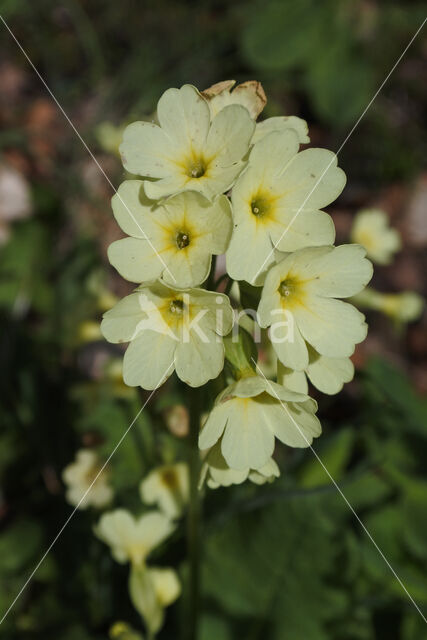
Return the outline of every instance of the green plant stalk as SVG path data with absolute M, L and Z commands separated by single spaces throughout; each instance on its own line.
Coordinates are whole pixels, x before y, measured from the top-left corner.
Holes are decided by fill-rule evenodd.
M 198 634 L 198 623 L 200 604 L 200 582 L 201 522 L 201 503 L 199 493 L 200 457 L 198 443 L 202 402 L 202 390 L 190 388 L 188 392 L 190 413 L 189 454 L 190 496 L 187 520 L 187 534 L 189 569 L 188 583 L 187 606 L 185 625 L 185 640 L 197 640 Z

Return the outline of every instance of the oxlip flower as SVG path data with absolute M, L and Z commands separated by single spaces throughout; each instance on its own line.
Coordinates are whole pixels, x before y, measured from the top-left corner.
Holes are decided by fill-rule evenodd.
M 267 100 L 264 90 L 260 82 L 256 81 L 248 81 L 238 85 L 235 88 L 236 80 L 227 80 L 216 83 L 201 93 L 207 99 L 211 113 L 213 119 L 224 107 L 235 104 L 241 105 L 246 108 L 252 118 L 256 120 L 266 104 Z
M 234 230 L 226 256 L 228 273 L 234 280 L 245 280 L 253 284 L 259 284 L 264 272 L 274 261 L 274 250 L 289 252 L 310 246 L 331 245 L 335 238 L 335 229 L 331 217 L 321 209 L 332 202 L 342 191 L 346 180 L 344 172 L 337 166 L 336 155 L 327 150 L 312 148 L 299 152 L 299 141 L 297 133 L 291 129 L 271 132 L 254 145 L 250 153 L 248 167 L 237 181 L 232 191 Z
M 131 173 L 154 179 L 145 183 L 145 190 L 148 198 L 157 199 L 184 190 L 195 190 L 211 198 L 229 189 L 244 166 L 242 160 L 248 150 L 255 125 L 246 108 L 235 103 L 224 108 L 211 120 L 211 113 L 208 103 L 195 87 L 185 84 L 181 89 L 168 89 L 158 101 L 157 114 L 160 125 L 143 121 L 131 123 L 125 130 L 120 150 L 124 167 Z
M 202 450 L 211 448 L 221 439 L 221 452 L 228 466 L 232 469 L 245 472 L 249 469 L 259 471 L 264 468 L 272 456 L 276 437 L 285 444 L 292 447 L 308 447 L 314 438 L 321 434 L 321 426 L 315 414 L 317 404 L 306 395 L 290 391 L 279 385 L 255 374 L 243 378 L 227 387 L 218 397 L 212 410 L 200 433 L 199 446 Z
M 232 229 L 232 221 L 229 200 L 224 196 L 219 196 L 213 203 L 197 192 L 191 191 L 180 193 L 164 200 L 159 205 L 145 196 L 142 180 L 128 180 L 121 184 L 116 195 L 112 199 L 113 212 L 120 227 L 129 237 L 114 242 L 109 246 L 108 255 L 111 263 L 125 279 L 137 283 L 156 280 L 160 278 L 168 285 L 183 288 L 189 288 L 201 284 L 207 277 L 210 271 L 212 254 L 224 253 L 229 243 Z
M 388 217 L 384 211 L 376 209 L 368 209 L 359 211 L 354 220 L 351 235 L 352 241 L 365 247 L 368 257 L 380 265 L 386 265 L 390 263 L 394 255 L 401 247 L 401 238 L 399 232 L 389 226 L 389 221 Z
M 109 475 L 106 469 L 97 477 L 99 472 L 102 467 L 101 463 L 96 452 L 89 449 L 81 449 L 76 454 L 75 460 L 65 468 L 62 473 L 63 480 L 67 488 L 66 493 L 66 498 L 69 503 L 82 509 L 92 506 L 96 508 L 102 508 L 106 506 L 111 502 L 113 495 L 113 491 L 109 483 Z
M 117 509 L 102 515 L 95 529 L 96 536 L 110 547 L 112 555 L 117 562 L 124 564 L 128 562 L 139 566 L 144 565 L 147 557 L 153 549 L 161 544 L 174 531 L 174 526 L 166 515 L 159 512 L 153 511 L 136 518 L 128 511 L 123 509 Z
M 224 360 L 224 349 L 222 337 L 230 332 L 233 322 L 233 313 L 227 296 L 202 289 L 174 290 L 158 282 L 149 286 L 145 286 L 123 299 L 102 317 L 101 330 L 107 340 L 114 343 L 131 342 L 124 355 L 123 370 L 124 382 L 130 386 L 140 386 L 145 389 L 154 389 L 161 385 L 175 370 L 179 378 L 193 387 L 201 386 L 209 380 L 217 377 L 223 368 Z
M 351 304 L 335 299 L 350 297 L 362 290 L 372 277 L 372 265 L 365 257 L 365 249 L 359 245 L 344 245 L 337 247 L 306 248 L 287 255 L 277 264 L 271 268 L 266 278 L 258 310 L 259 323 L 263 327 L 270 327 L 270 338 L 279 360 L 288 368 L 303 371 L 309 367 L 309 344 L 321 355 L 331 358 L 348 358 L 354 351 L 355 345 L 365 339 L 367 330 L 364 316 Z
M 242 470 L 238 470 L 230 468 L 224 458 L 221 451 L 221 441 L 218 441 L 212 448 L 205 453 L 201 474 L 201 485 L 206 481 L 207 486 L 213 490 L 221 486 L 226 487 L 236 484 L 241 484 L 248 479 L 252 482 L 259 485 L 269 482 L 280 476 L 280 472 L 276 462 L 271 458 L 261 467 L 256 470 L 248 468 Z
M 291 390 L 303 393 L 308 393 L 308 385 L 307 378 L 320 392 L 330 395 L 337 394 L 343 387 L 344 383 L 350 382 L 354 376 L 354 366 L 350 358 L 330 358 L 322 355 L 317 352 L 307 344 L 309 357 L 309 363 L 307 367 L 304 371 L 298 371 L 285 367 L 279 360 L 277 367 L 277 381 L 284 386 Z
M 416 320 L 421 316 L 425 303 L 423 297 L 417 293 L 412 291 L 405 291 L 397 293 L 384 293 L 377 291 L 371 287 L 367 287 L 351 299 L 352 303 L 363 308 L 379 311 L 387 315 L 398 324 L 411 322 Z
M 256 120 L 264 108 L 267 102 L 264 90 L 260 82 L 256 81 L 249 81 L 235 86 L 236 82 L 233 80 L 227 80 L 215 84 L 202 92 L 202 94 L 208 101 L 211 112 L 211 118 L 215 117 L 224 107 L 233 104 L 239 104 L 246 108 L 253 119 Z M 287 129 L 292 129 L 297 133 L 300 143 L 306 143 L 310 142 L 308 135 L 308 124 L 303 120 L 295 116 L 279 116 L 269 118 L 256 124 L 255 131 L 251 143 L 254 144 L 260 140 L 270 132 Z
M 147 504 L 156 504 L 159 509 L 171 519 L 178 518 L 182 512 L 189 499 L 189 480 L 188 465 L 184 463 L 177 463 L 160 466 L 154 469 L 144 478 L 140 484 L 140 495 L 143 502 Z
M 181 586 L 177 575 L 175 571 L 169 568 L 164 568 L 154 567 L 152 568 L 133 566 L 131 570 L 129 581 L 129 592 L 133 604 L 142 617 L 150 633 L 149 637 L 153 637 L 159 630 L 163 624 L 164 620 L 164 609 L 175 601 L 179 596 L 181 592 Z

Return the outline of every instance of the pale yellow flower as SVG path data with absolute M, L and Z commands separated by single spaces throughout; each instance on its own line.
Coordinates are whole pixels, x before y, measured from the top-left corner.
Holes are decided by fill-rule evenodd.
M 181 515 L 183 510 L 189 499 L 189 477 L 187 464 L 183 463 L 175 463 L 155 468 L 144 478 L 140 484 L 140 495 L 143 502 L 147 504 L 156 504 L 159 509 L 171 519 L 175 519 Z
M 348 358 L 354 351 L 355 345 L 364 340 L 368 331 L 364 316 L 352 305 L 337 299 L 353 296 L 364 288 L 372 276 L 372 265 L 365 257 L 365 249 L 359 245 L 343 245 L 338 247 L 327 247 L 307 248 L 288 254 L 268 272 L 265 282 L 258 310 L 259 325 L 263 327 L 270 327 L 270 338 L 279 360 L 288 368 L 300 371 L 306 370 L 309 365 L 308 344 L 320 354 L 329 358 Z
M 290 447 L 308 447 L 314 438 L 321 434 L 321 426 L 315 414 L 317 404 L 306 395 L 293 392 L 260 376 L 252 375 L 241 379 L 228 387 L 218 396 L 215 405 L 203 427 L 199 439 L 199 446 L 201 450 L 210 449 L 221 439 L 221 452 L 228 466 L 232 469 L 246 473 L 249 469 L 260 472 L 269 461 L 273 453 L 276 437 Z
M 95 532 L 98 537 L 110 547 L 112 555 L 117 562 L 122 563 L 130 562 L 136 565 L 142 565 L 152 550 L 163 542 L 174 531 L 174 526 L 168 517 L 158 511 L 152 511 L 136 518 L 129 512 L 123 509 L 117 509 L 102 515 L 96 527 Z
M 219 488 L 220 486 L 227 487 L 236 484 L 240 484 L 248 479 L 252 482 L 259 485 L 269 482 L 280 476 L 280 471 L 275 461 L 271 458 L 261 467 L 256 470 L 248 468 L 241 470 L 230 468 L 225 460 L 221 451 L 221 443 L 220 441 L 205 453 L 201 474 L 201 485 L 206 480 L 208 487 L 212 489 Z
M 197 192 L 189 191 L 175 195 L 159 203 L 149 200 L 145 195 L 142 180 L 128 180 L 121 184 L 116 195 L 112 199 L 113 212 L 118 223 L 124 232 L 130 236 L 112 243 L 107 251 L 111 263 L 125 279 L 136 283 L 149 282 L 160 278 L 170 286 L 184 288 L 194 287 L 201 284 L 208 276 L 211 266 L 211 256 L 226 252 L 232 232 L 232 220 L 229 199 L 222 195 L 211 202 Z
M 274 250 L 290 252 L 309 246 L 331 245 L 335 238 L 335 229 L 331 217 L 321 209 L 332 202 L 342 191 L 346 180 L 344 172 L 337 166 L 336 155 L 324 149 L 307 149 L 298 153 L 299 141 L 297 133 L 291 129 L 281 131 L 272 131 L 258 142 L 251 150 L 247 169 L 238 179 L 232 191 L 234 230 L 226 256 L 228 274 L 235 280 L 245 280 L 252 284 L 261 284 L 263 274 L 274 261 Z
M 191 386 L 197 387 L 218 376 L 224 365 L 224 349 L 222 337 L 231 331 L 233 320 L 233 313 L 227 296 L 202 289 L 191 289 L 187 291 L 172 290 L 159 282 L 150 286 L 142 287 L 136 292 L 126 297 L 103 316 L 101 331 L 107 340 L 114 343 L 130 342 L 124 357 L 123 370 L 124 382 L 130 386 L 140 386 L 146 389 L 154 389 L 161 385 L 175 370 L 179 378 Z
M 111 502 L 113 495 L 113 491 L 109 483 L 109 475 L 106 469 L 97 477 L 98 474 L 102 467 L 101 463 L 96 452 L 89 449 L 81 449 L 76 454 L 75 461 L 63 469 L 62 476 L 63 480 L 67 488 L 66 493 L 66 498 L 69 503 L 82 509 L 92 506 L 96 508 L 103 508 Z
M 234 104 L 239 104 L 246 108 L 253 119 L 256 120 L 266 105 L 267 99 L 261 83 L 257 81 L 249 81 L 233 87 L 237 83 L 233 80 L 218 82 L 201 93 L 208 101 L 211 112 L 211 118 L 215 117 L 224 107 Z M 308 143 L 310 140 L 308 136 L 308 127 L 305 121 L 295 116 L 281 116 L 277 117 L 271 117 L 256 124 L 255 132 L 251 141 L 253 145 L 270 132 L 288 129 L 292 129 L 296 132 L 300 143 Z
M 401 247 L 401 240 L 399 232 L 389 226 L 389 221 L 388 217 L 384 211 L 376 209 L 367 209 L 359 212 L 355 217 L 351 233 L 352 241 L 365 247 L 368 257 L 378 264 L 385 265 L 390 263 L 394 255 Z
M 158 101 L 157 114 L 160 125 L 141 121 L 130 124 L 125 130 L 120 150 L 124 167 L 131 173 L 154 179 L 145 183 L 146 194 L 149 198 L 156 199 L 185 190 L 198 191 L 210 199 L 228 190 L 245 165 L 242 159 L 247 153 L 255 125 L 247 110 L 240 105 L 233 104 L 222 109 L 212 121 L 208 103 L 194 86 L 184 85 L 181 89 L 169 88 Z
M 303 371 L 294 370 L 284 366 L 279 360 L 277 364 L 277 379 L 278 383 L 291 390 L 303 393 L 308 393 L 308 385 L 307 378 L 319 390 L 323 393 L 330 395 L 336 394 L 342 390 L 344 383 L 350 382 L 354 376 L 354 366 L 350 358 L 331 358 L 321 355 L 308 345 L 309 361 L 307 368 Z
M 181 586 L 177 575 L 174 570 L 167 568 L 149 568 L 141 566 L 132 566 L 129 582 L 129 590 L 132 603 L 143 618 L 146 625 L 152 635 L 156 634 L 164 623 L 164 609 L 175 601 L 179 596 L 181 592 Z
M 416 320 L 421 316 L 425 303 L 423 297 L 417 293 L 412 291 L 406 291 L 398 293 L 383 293 L 368 287 L 351 299 L 354 304 L 363 308 L 376 310 L 384 313 L 394 320 L 398 323 L 408 323 Z

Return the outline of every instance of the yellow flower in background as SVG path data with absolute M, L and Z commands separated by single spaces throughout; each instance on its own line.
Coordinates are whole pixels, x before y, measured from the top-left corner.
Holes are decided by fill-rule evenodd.
M 143 565 L 147 557 L 153 549 L 161 544 L 174 531 L 174 526 L 168 517 L 159 512 L 153 511 L 136 518 L 129 512 L 123 509 L 117 509 L 102 515 L 95 529 L 96 536 L 109 546 L 114 559 L 120 563 L 130 562 L 136 565 Z
M 425 305 L 425 301 L 422 296 L 415 292 L 407 291 L 393 294 L 389 294 L 376 291 L 370 287 L 369 286 L 351 299 L 351 303 L 366 309 L 370 309 L 382 312 L 387 315 L 397 323 L 407 323 L 417 320 L 421 315 Z
M 123 136 L 125 125 L 116 126 L 112 122 L 104 121 L 95 128 L 95 136 L 99 145 L 103 151 L 119 156 L 119 149 Z
M 154 389 L 161 385 L 175 370 L 179 378 L 191 386 L 197 387 L 218 376 L 224 366 L 224 348 L 222 337 L 231 331 L 233 320 L 233 313 L 227 296 L 202 289 L 193 289 L 186 291 L 172 290 L 159 282 L 150 286 L 142 287 L 136 292 L 126 297 L 103 316 L 101 330 L 107 341 L 115 343 L 131 342 L 124 355 L 123 370 L 124 382 L 130 386 L 140 386 L 145 389 Z
M 150 637 L 157 633 L 163 624 L 164 618 L 164 609 L 175 601 L 181 593 L 181 586 L 176 572 L 172 569 L 155 567 L 151 568 L 140 566 L 132 566 L 129 582 L 129 592 L 133 604 L 142 617 L 150 633 Z
M 183 288 L 189 288 L 201 284 L 208 276 L 211 266 L 211 257 L 226 252 L 231 235 L 232 227 L 231 210 L 229 200 L 224 196 L 220 196 L 212 203 L 199 193 L 187 191 L 171 197 L 158 204 L 145 197 L 142 180 L 128 180 L 121 184 L 112 201 L 113 212 L 120 227 L 130 237 L 113 242 L 109 247 L 108 254 L 111 263 L 126 280 L 138 283 L 151 281 L 161 278 L 167 285 Z
M 368 257 L 380 265 L 386 265 L 390 263 L 394 255 L 401 247 L 401 238 L 399 233 L 396 229 L 390 228 L 388 216 L 384 211 L 376 209 L 368 209 L 359 211 L 354 220 L 351 235 L 352 241 L 365 247 Z
M 221 438 L 221 452 L 228 466 L 237 471 L 255 470 L 259 472 L 269 461 L 273 453 L 276 437 L 285 444 L 292 447 L 307 447 L 321 432 L 321 426 L 315 414 L 317 404 L 306 395 L 292 392 L 277 384 L 257 375 L 242 378 L 228 387 L 217 397 L 215 405 L 203 427 L 199 439 L 199 448 L 203 450 L 212 448 Z
M 76 454 L 75 461 L 65 467 L 62 473 L 62 478 L 66 486 L 66 500 L 72 505 L 77 506 L 81 509 L 85 509 L 90 506 L 97 508 L 102 508 L 106 506 L 111 502 L 113 495 L 113 491 L 109 483 L 109 475 L 106 469 L 97 477 L 102 465 L 96 452 L 89 449 L 81 449 Z
M 297 132 L 289 130 L 271 132 L 254 145 L 249 157 L 248 168 L 238 179 L 232 191 L 234 230 L 226 256 L 228 274 L 235 280 L 245 280 L 253 284 L 260 284 L 264 273 L 274 261 L 274 250 L 289 252 L 310 246 L 332 245 L 335 238 L 335 229 L 331 217 L 321 209 L 336 199 L 343 189 L 346 180 L 344 172 L 338 167 L 336 157 L 332 152 L 322 149 L 307 149 L 298 153 L 299 143 Z
M 184 463 L 176 463 L 158 467 L 153 470 L 144 478 L 140 484 L 140 495 L 143 502 L 150 505 L 154 504 L 171 519 L 178 518 L 182 513 L 189 499 L 189 478 L 188 465 Z
M 165 423 L 169 431 L 175 436 L 179 438 L 182 438 L 187 436 L 189 432 L 189 409 L 184 405 L 180 404 L 176 404 L 165 410 L 164 415 Z
M 221 451 L 221 443 L 220 441 L 205 453 L 201 474 L 201 485 L 206 481 L 209 488 L 214 489 L 221 486 L 226 487 L 236 484 L 240 484 L 248 479 L 254 483 L 260 485 L 269 482 L 280 476 L 280 471 L 275 461 L 271 458 L 261 467 L 256 470 L 248 468 L 242 470 L 238 470 L 230 468 L 224 458 Z
M 301 393 L 308 394 L 308 385 L 307 378 L 320 392 L 330 395 L 336 394 L 342 390 L 344 383 L 350 382 L 354 376 L 354 366 L 350 358 L 330 358 L 319 354 L 311 347 L 308 344 L 309 362 L 307 368 L 303 371 L 297 371 L 284 366 L 279 360 L 277 363 L 277 382 L 289 389 Z
M 109 631 L 109 640 L 144 640 L 142 635 L 134 630 L 131 626 L 124 622 L 118 621 L 112 625 Z
M 145 182 L 145 192 L 149 198 L 156 199 L 185 190 L 198 191 L 210 199 L 228 190 L 244 166 L 242 160 L 249 148 L 255 125 L 246 108 L 236 104 L 225 107 L 212 120 L 208 103 L 194 86 L 185 85 L 180 89 L 168 89 L 158 101 L 157 114 L 160 125 L 141 121 L 130 124 L 125 130 L 120 150 L 124 167 L 131 173 L 156 180 Z
M 365 249 L 358 245 L 344 245 L 337 247 L 306 248 L 288 255 L 268 271 L 258 309 L 259 324 L 263 327 L 270 327 L 270 338 L 279 360 L 288 368 L 303 372 L 309 365 L 309 344 L 321 355 L 331 358 L 348 358 L 354 351 L 355 345 L 365 339 L 368 330 L 364 316 L 351 304 L 335 299 L 350 297 L 362 290 L 372 277 L 372 265 L 365 257 Z

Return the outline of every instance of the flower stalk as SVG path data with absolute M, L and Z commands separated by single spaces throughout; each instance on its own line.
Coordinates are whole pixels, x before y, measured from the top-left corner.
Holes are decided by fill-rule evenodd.
M 201 543 L 201 504 L 199 492 L 200 458 L 198 442 L 202 404 L 201 390 L 189 388 L 189 394 L 190 418 L 189 451 L 190 498 L 187 519 L 187 537 L 189 569 L 187 600 L 187 613 L 185 623 L 186 632 L 185 636 L 186 640 L 196 640 L 198 636 L 198 619 L 200 595 L 200 565 Z

